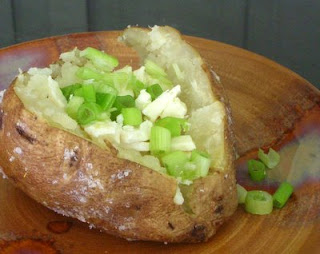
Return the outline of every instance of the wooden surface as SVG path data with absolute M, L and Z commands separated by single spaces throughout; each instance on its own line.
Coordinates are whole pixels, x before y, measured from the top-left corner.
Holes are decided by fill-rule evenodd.
M 156 24 L 173 26 L 185 34 L 219 41 L 244 48 L 270 58 L 295 71 L 315 85 L 320 89 L 320 52 L 318 48 L 320 41 L 320 14 L 320 1 L 316 0 L 261 0 L 257 1 L 245 0 L 204 0 L 200 1 L 194 0 L 164 0 L 160 1 L 140 0 L 133 1 L 129 0 L 91 0 L 30 0 L 26 1 L 16 0 L 0 0 L 0 48 L 21 42 L 57 35 L 68 34 L 77 32 L 119 30 L 123 29 L 128 25 L 152 26 Z
M 94 229 L 89 229 L 88 225 L 56 214 L 33 201 L 11 185 L 7 179 L 0 179 L 0 240 L 0 248 L 9 248 L 10 244 L 9 240 L 26 239 L 41 239 L 64 253 L 244 253 L 320 253 L 320 161 L 319 152 L 315 151 L 306 155 L 313 159 L 297 169 L 293 167 L 286 168 L 284 163 L 277 173 L 285 172 L 284 179 L 289 178 L 296 185 L 295 194 L 284 209 L 275 211 L 269 216 L 256 216 L 247 214 L 241 205 L 234 215 L 209 242 L 201 244 L 170 244 L 142 242 L 131 242 L 113 237 Z M 237 143 L 237 151 L 240 156 L 253 156 L 250 152 L 259 147 L 273 145 L 281 150 L 283 163 L 295 160 L 295 164 L 309 161 L 302 157 L 297 158 L 296 150 L 320 149 L 320 94 L 317 89 L 295 73 L 267 59 L 241 49 L 217 42 L 194 37 L 185 37 L 200 53 L 219 75 L 229 97 L 233 115 L 234 127 Z M 52 38 L 26 43 L 0 50 L 0 90 L 8 86 L 19 68 L 26 70 L 32 66 L 45 66 L 57 59 L 61 51 L 71 50 L 75 45 L 81 49 L 88 46 L 98 47 L 118 57 L 122 63 L 131 63 L 137 67 L 138 59 L 135 53 L 117 41 L 118 32 L 101 32 L 80 34 Z M 240 183 L 251 189 L 257 187 L 245 179 L 245 158 L 238 161 L 238 174 Z M 260 184 L 258 188 L 274 191 L 276 181 L 270 181 Z M 60 232 L 51 228 L 55 221 L 62 221 L 68 228 Z M 20 246 L 29 242 L 14 242 Z M 312 169 L 308 168 L 312 163 Z

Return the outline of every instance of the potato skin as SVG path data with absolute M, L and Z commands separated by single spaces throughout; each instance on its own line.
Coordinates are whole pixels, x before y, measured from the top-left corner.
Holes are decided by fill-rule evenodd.
M 226 149 L 228 149 L 228 165 L 224 172 L 215 172 L 206 177 L 195 180 L 193 185 L 187 188 L 186 195 L 192 214 L 185 212 L 182 206 L 174 204 L 173 200 L 176 190 L 176 182 L 173 178 L 137 164 L 133 162 L 117 158 L 115 152 L 104 150 L 88 141 L 63 130 L 52 127 L 44 120 L 27 111 L 13 89 L 15 80 L 6 91 L 1 107 L 0 122 L 0 164 L 6 174 L 13 183 L 32 198 L 49 208 L 61 214 L 72 217 L 91 224 L 113 235 L 129 239 L 169 242 L 202 242 L 208 240 L 226 219 L 232 215 L 237 206 L 237 200 L 235 184 L 235 174 L 233 162 L 234 157 L 230 133 L 226 130 Z

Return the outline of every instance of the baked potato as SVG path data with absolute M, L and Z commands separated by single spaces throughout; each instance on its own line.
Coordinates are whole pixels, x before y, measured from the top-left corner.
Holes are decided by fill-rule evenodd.
M 179 97 L 188 112 L 181 117 L 188 118 L 189 127 L 183 131 L 192 138 L 195 147 L 207 154 L 210 161 L 208 172 L 196 176 L 182 177 L 173 173 L 161 161 L 167 150 L 160 153 L 148 152 L 149 144 L 141 143 L 135 151 L 133 146 L 114 145 L 115 133 L 110 135 L 101 142 L 93 132 L 83 130 L 87 129 L 86 123 L 81 125 L 65 113 L 72 96 L 60 100 L 62 88 L 79 81 L 76 74 L 83 66 L 94 69 L 101 63 L 97 60 L 85 58 L 78 49 L 61 55 L 60 60 L 44 69 L 31 69 L 27 72 L 19 74 L 4 94 L 0 114 L 0 164 L 4 172 L 15 185 L 35 200 L 58 213 L 78 219 L 113 235 L 127 239 L 169 242 L 202 242 L 208 240 L 217 230 L 235 211 L 237 204 L 233 141 L 229 109 L 220 83 L 205 62 L 195 50 L 181 38 L 179 32 L 169 26 L 161 27 L 156 26 L 149 29 L 134 27 L 127 27 L 119 39 L 139 53 L 142 62 L 156 63 L 154 67 L 156 71 L 165 71 L 165 75 L 157 77 L 164 91 L 167 84 L 180 84 L 181 90 Z M 159 118 L 159 114 L 151 116 L 145 113 L 143 119 Z M 115 111 L 110 111 L 101 121 L 111 117 Z M 150 107 L 150 114 L 159 109 Z M 129 91 L 119 91 L 124 96 Z M 190 155 L 192 148 L 184 153 Z M 113 122 L 126 120 L 117 118 Z M 140 75 L 138 70 L 136 77 Z M 57 89 L 57 83 L 61 89 Z

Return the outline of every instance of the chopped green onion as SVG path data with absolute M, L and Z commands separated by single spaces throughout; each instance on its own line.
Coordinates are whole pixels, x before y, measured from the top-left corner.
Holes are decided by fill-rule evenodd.
M 271 148 L 270 147 L 268 154 L 265 154 L 263 150 L 261 149 L 259 149 L 258 154 L 259 159 L 270 169 L 271 169 L 278 165 L 280 161 L 280 156 L 276 151 Z
M 129 95 L 125 95 L 127 96 L 117 96 L 116 99 L 114 106 L 118 109 L 120 109 L 120 110 L 125 107 L 135 107 L 135 101 L 133 97 Z
M 146 59 L 144 63 L 145 69 L 148 74 L 156 78 L 161 76 L 166 77 L 167 75 L 163 68 L 162 68 L 158 65 L 152 61 L 147 59 Z
M 68 100 L 70 99 L 70 95 L 74 94 L 74 91 L 82 87 L 82 85 L 77 83 L 78 84 L 75 84 L 61 88 L 61 90 L 66 99 Z
M 77 114 L 77 120 L 81 125 L 85 125 L 94 121 L 98 119 L 98 115 L 100 114 L 101 110 L 101 108 L 95 103 L 83 103 L 79 108 Z
M 110 120 L 110 112 L 109 112 L 103 111 L 105 112 L 100 112 L 102 113 L 98 114 L 97 119 L 97 121 L 101 121 Z
M 238 184 L 235 186 L 237 186 L 237 190 L 238 202 L 240 204 L 244 204 L 246 199 L 247 194 L 247 190 L 242 186 Z
M 114 88 L 113 87 L 108 85 L 104 82 L 96 82 L 94 83 L 93 84 L 93 85 L 97 93 L 109 93 L 107 94 L 117 95 L 118 93 L 118 91 Z
M 81 79 L 85 80 L 92 79 L 97 80 L 101 80 L 102 78 L 102 74 L 94 70 L 87 67 L 80 67 L 76 72 L 76 76 Z
M 170 151 L 171 141 L 171 134 L 169 130 L 165 128 L 158 126 L 154 126 L 151 128 L 150 145 L 150 150 L 153 155 L 160 155 L 166 153 Z
M 199 177 L 200 177 L 199 173 L 195 164 L 195 163 L 189 161 L 184 164 L 182 172 L 180 174 L 183 180 L 193 180 Z
M 77 89 L 73 92 L 75 96 L 82 97 L 84 98 L 86 102 L 96 102 L 96 95 L 94 87 L 90 84 L 91 85 L 84 85 Z
M 76 119 L 77 117 L 77 113 L 80 106 L 84 103 L 84 99 L 83 97 L 73 96 L 69 99 L 69 101 L 66 107 L 66 111 L 67 113 L 71 118 Z
M 185 165 L 188 161 L 189 159 L 187 154 L 181 151 L 175 151 L 165 155 L 161 158 L 162 164 L 166 167 L 169 174 L 176 177 L 181 176 L 183 169 Z
M 204 177 L 208 175 L 209 170 L 211 162 L 211 159 L 210 159 L 208 154 L 204 152 L 202 152 L 198 150 L 193 150 L 191 154 L 191 160 L 196 166 L 197 171 L 199 176 L 202 177 Z
M 133 75 L 129 84 L 133 91 L 135 96 L 137 97 L 140 93 L 141 90 L 145 88 L 145 84 L 139 80 Z
M 156 126 L 160 126 L 165 128 L 169 130 L 171 133 L 172 137 L 180 136 L 182 131 L 182 126 L 184 126 L 188 120 L 179 118 L 171 117 L 165 117 L 165 118 L 157 120 L 155 123 Z
M 173 84 L 172 81 L 165 77 L 161 76 L 160 76 L 156 78 L 155 78 L 159 83 L 159 84 L 161 87 L 163 91 L 167 90 L 172 88 Z
M 115 120 L 117 116 L 121 113 L 122 108 L 128 108 L 135 107 L 135 101 L 133 97 L 129 95 L 125 95 L 127 96 L 117 96 L 115 101 L 113 105 L 116 109 L 116 110 L 111 113 L 111 120 Z
M 80 52 L 80 56 L 84 56 L 85 58 L 89 59 L 93 62 L 95 66 L 104 70 L 109 71 L 113 70 L 114 68 L 118 66 L 119 62 L 117 58 L 114 57 L 96 49 L 91 47 L 87 47 L 87 48 Z
M 83 85 L 81 89 L 82 89 L 82 93 L 83 97 L 84 98 L 86 102 L 96 102 L 96 93 L 93 85 L 91 84 L 87 85 Z
M 261 162 L 257 160 L 249 160 L 248 163 L 248 172 L 251 179 L 251 180 L 256 181 L 260 181 L 264 180 L 266 176 L 266 172 L 265 165 Z
M 142 115 L 141 111 L 137 108 L 133 107 L 129 108 L 122 108 L 121 112 L 123 116 L 123 121 L 124 125 L 128 125 L 137 126 L 141 124 L 142 122 Z
M 288 182 L 283 182 L 276 191 L 273 195 L 273 206 L 277 208 L 282 208 L 286 203 L 293 192 L 294 189 L 292 185 Z
M 262 215 L 271 213 L 273 209 L 273 201 L 272 196 L 268 193 L 264 191 L 252 190 L 254 191 L 248 191 L 246 196 L 245 203 L 245 210 L 250 213 L 255 214 Z
M 113 105 L 116 99 L 116 95 L 111 94 L 107 93 L 96 93 L 96 99 L 97 103 L 101 108 L 104 111 L 106 111 L 110 109 Z
M 111 73 L 106 73 L 103 75 L 103 79 L 107 84 L 112 86 L 116 88 L 117 87 L 119 87 L 119 85 L 126 84 L 130 81 L 131 77 L 131 75 L 125 72 L 113 72 Z
M 191 154 L 191 159 L 192 161 L 196 159 L 196 158 L 200 156 L 206 158 L 208 158 L 209 160 L 210 157 L 208 153 L 198 150 L 193 150 Z
M 152 85 L 146 88 L 146 90 L 151 96 L 152 100 L 154 100 L 163 93 L 163 91 L 160 85 L 159 84 L 155 84 L 153 85 Z

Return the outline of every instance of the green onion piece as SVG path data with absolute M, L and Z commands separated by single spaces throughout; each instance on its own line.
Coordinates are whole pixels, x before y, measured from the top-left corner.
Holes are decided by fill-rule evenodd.
M 117 67 L 119 63 L 118 59 L 114 57 L 96 49 L 91 47 L 87 47 L 87 48 L 80 52 L 80 56 L 84 56 L 86 58 L 91 60 L 95 66 L 101 69 L 108 71 L 110 71 Z
M 103 111 L 105 112 L 100 112 L 102 113 L 98 114 L 97 119 L 97 121 L 102 121 L 109 120 L 110 122 L 110 112 Z
M 66 107 L 66 111 L 69 116 L 74 119 L 78 118 L 77 117 L 77 113 L 79 108 L 84 102 L 84 98 L 76 96 L 72 96 L 69 100 L 69 101 Z
M 163 91 L 160 85 L 158 84 L 154 84 L 146 88 L 146 90 L 151 96 L 152 100 L 154 100 L 163 93 Z
M 167 75 L 163 68 L 162 68 L 158 65 L 152 61 L 147 59 L 146 59 L 144 63 L 145 69 L 148 74 L 152 76 L 157 78 L 158 77 L 166 77 Z
M 129 95 L 125 95 L 127 96 L 117 96 L 115 102 L 114 106 L 118 109 L 120 109 L 120 110 L 125 107 L 135 107 L 135 101 L 133 97 Z
M 169 130 L 165 128 L 158 126 L 154 126 L 151 128 L 150 145 L 150 150 L 153 155 L 160 155 L 166 153 L 170 151 L 171 143 L 171 134 Z
M 196 166 L 198 176 L 203 177 L 207 176 L 208 174 L 211 162 L 211 159 L 210 159 L 208 154 L 204 152 L 202 152 L 198 150 L 193 150 L 191 154 L 191 162 L 193 162 Z
M 79 108 L 77 114 L 77 122 L 82 125 L 85 125 L 90 123 L 98 119 L 98 115 L 100 114 L 101 110 L 101 108 L 95 103 L 83 103 Z
M 156 78 L 155 78 L 159 83 L 159 84 L 161 87 L 163 91 L 170 89 L 174 86 L 173 85 L 172 81 L 165 77 L 161 76 L 160 76 Z
M 100 106 L 103 111 L 106 111 L 110 109 L 113 105 L 116 99 L 116 95 L 107 93 L 96 93 L 96 101 L 99 106 Z
M 272 212 L 273 208 L 273 201 L 272 196 L 268 193 L 264 191 L 261 191 L 255 190 L 253 191 L 248 191 L 246 196 L 245 203 L 245 210 L 248 212 L 252 214 L 256 214 L 260 215 L 269 214 Z
M 107 94 L 117 95 L 118 93 L 118 91 L 114 88 L 113 87 L 108 85 L 104 82 L 96 82 L 94 83 L 93 84 L 93 85 L 97 93 L 109 93 Z
M 96 93 L 93 85 L 91 84 L 87 85 L 83 85 L 81 89 L 82 89 L 82 97 L 84 98 L 86 102 L 96 102 Z
M 294 189 L 292 185 L 288 182 L 283 182 L 276 191 L 273 195 L 273 206 L 277 208 L 282 208 L 286 203 L 293 192 Z
M 265 165 L 261 162 L 257 160 L 249 160 L 248 163 L 248 172 L 251 179 L 251 180 L 256 181 L 260 181 L 264 180 L 266 176 L 266 172 Z
M 113 72 L 111 73 L 107 73 L 103 74 L 103 79 L 107 84 L 112 86 L 115 87 L 119 87 L 119 85 L 123 84 L 127 84 L 131 79 L 131 74 L 129 74 L 125 72 Z
M 124 125 L 126 125 L 139 126 L 142 122 L 142 115 L 141 111 L 137 108 L 133 107 L 129 108 L 122 108 L 121 112 L 123 116 L 123 121 Z
M 116 118 L 121 112 L 122 108 L 128 108 L 135 107 L 135 101 L 133 97 L 129 95 L 125 95 L 127 96 L 117 96 L 115 101 L 113 105 L 116 109 L 116 110 L 111 113 L 111 120 L 116 120 Z
M 195 163 L 188 161 L 183 166 L 183 170 L 180 174 L 183 180 L 193 180 L 199 177 L 200 177 L 199 173 L 195 164 Z
M 129 84 L 130 87 L 133 91 L 136 98 L 140 93 L 141 90 L 145 88 L 145 84 L 139 80 L 133 75 Z
M 73 94 L 76 96 L 81 97 L 85 96 L 83 95 L 83 91 L 82 87 L 79 88 L 73 91 Z
M 169 174 L 176 177 L 181 176 L 184 166 L 188 161 L 189 159 L 187 154 L 181 151 L 174 151 L 163 156 L 161 159 L 162 164 L 166 167 Z
M 101 80 L 102 78 L 102 74 L 94 70 L 87 67 L 80 67 L 76 72 L 76 76 L 81 79 L 85 80 L 92 79 L 97 80 Z
M 171 133 L 172 137 L 180 136 L 182 131 L 182 126 L 184 126 L 188 120 L 179 118 L 171 117 L 165 117 L 165 118 L 157 120 L 155 123 L 156 126 L 160 126 L 165 128 L 169 130 Z
M 61 88 L 61 90 L 66 99 L 69 100 L 70 96 L 70 95 L 74 94 L 74 91 L 82 87 L 82 85 L 77 83 L 78 84 L 75 84 Z
M 206 158 L 210 158 L 209 154 L 208 153 L 195 149 L 197 150 L 193 150 L 191 154 L 191 159 L 192 161 L 196 159 L 196 158 L 200 156 Z
M 247 194 L 247 190 L 242 186 L 238 184 L 236 185 L 237 187 L 238 203 L 240 204 L 244 204 L 245 202 L 245 201 Z
M 263 150 L 261 149 L 259 149 L 258 154 L 259 159 L 270 169 L 271 169 L 278 165 L 280 161 L 280 156 L 276 151 L 271 148 L 270 147 L 268 154 L 265 154 Z

